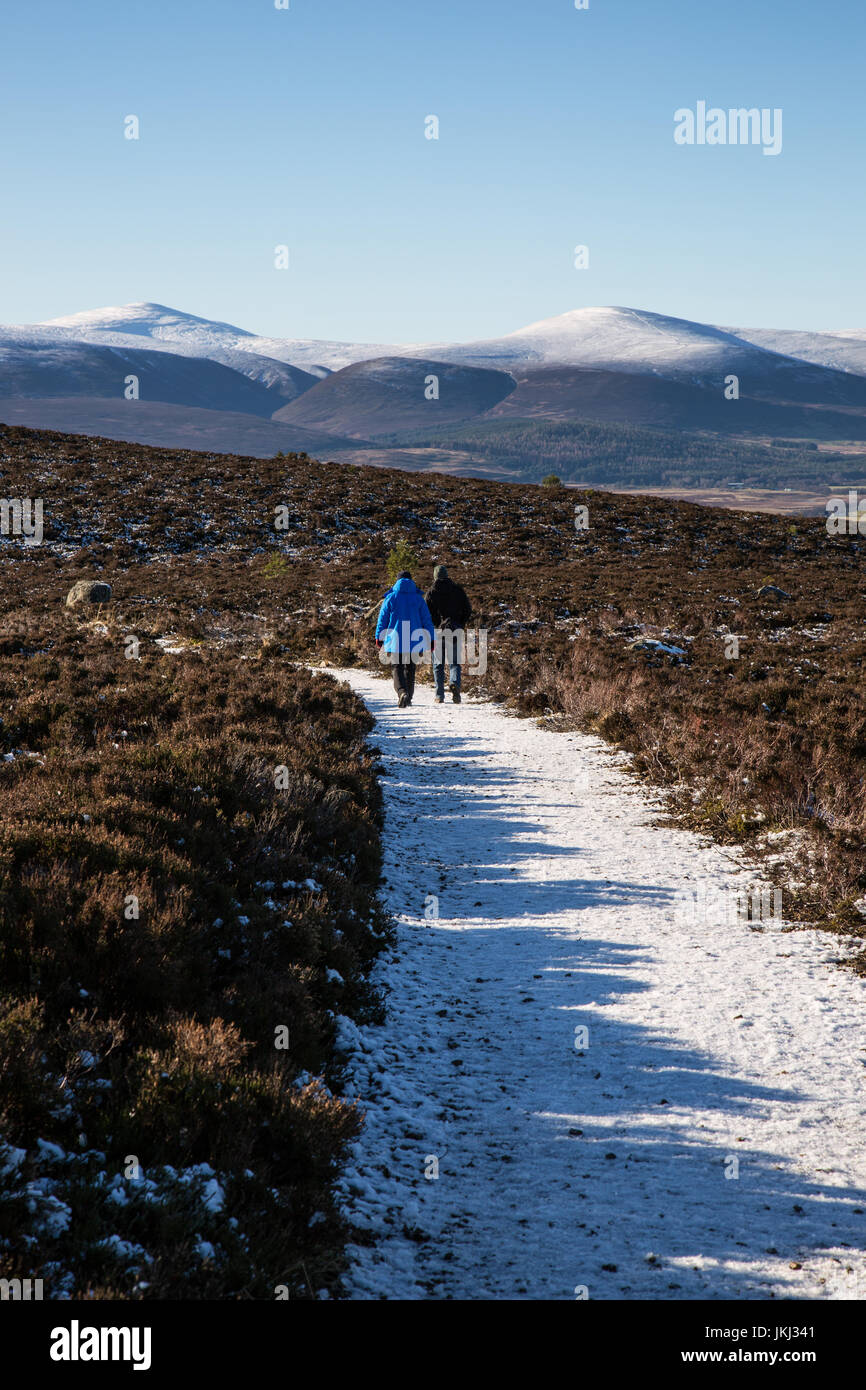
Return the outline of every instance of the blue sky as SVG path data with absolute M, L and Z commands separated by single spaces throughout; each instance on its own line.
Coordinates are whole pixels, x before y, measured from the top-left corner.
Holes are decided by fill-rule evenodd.
M 866 22 L 862 0 L 592 0 L 583 12 L 570 0 L 295 0 L 282 12 L 270 0 L 6 1 L 0 26 L 4 58 L 0 105 L 0 251 L 5 271 L 0 321 L 27 322 L 88 308 L 148 299 L 273 335 L 395 342 L 487 337 L 583 305 L 622 304 L 731 325 L 866 329 L 863 54 Z M 703 99 L 714 105 L 783 109 L 783 149 L 774 159 L 755 147 L 679 147 L 673 142 L 674 111 Z M 274 246 L 290 246 L 290 269 L 273 269 Z M 124 140 L 123 119 L 140 117 L 141 139 Z M 589 245 L 589 269 L 573 268 L 576 244 Z M 424 139 L 425 116 L 440 120 L 440 140 Z

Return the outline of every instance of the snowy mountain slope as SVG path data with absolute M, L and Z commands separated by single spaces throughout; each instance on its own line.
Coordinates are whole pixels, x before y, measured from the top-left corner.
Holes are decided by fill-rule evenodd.
M 501 338 L 461 344 L 438 345 L 424 349 L 426 355 L 475 365 L 532 371 L 556 365 L 608 370 L 711 385 L 721 391 L 726 375 L 739 376 L 743 393 L 783 400 L 829 404 L 866 405 L 866 394 L 860 381 L 827 367 L 801 361 L 746 341 L 732 332 L 709 325 L 628 307 L 583 308 L 529 325 Z M 405 356 L 421 350 L 405 350 Z
M 266 383 L 210 359 L 159 351 L 148 346 L 146 339 L 135 340 L 135 347 L 108 345 L 27 335 L 27 330 L 0 330 L 0 397 L 27 398 L 54 397 L 103 397 L 123 400 L 127 376 L 138 377 L 140 398 L 193 407 L 237 411 L 268 417 L 280 399 L 279 384 L 273 392 Z
M 142 302 L 120 306 L 104 307 L 46 320 L 41 326 L 73 329 L 78 333 L 112 331 L 152 338 L 178 341 L 189 340 L 201 347 L 202 343 L 253 337 L 251 333 L 228 323 L 206 319 L 168 306 L 151 302 Z
M 394 349 L 386 345 L 352 344 L 313 340 L 268 338 L 220 321 L 207 320 L 160 304 L 144 302 L 137 304 L 93 310 L 46 321 L 45 325 L 68 329 L 95 341 L 106 333 L 123 332 L 152 338 L 166 346 L 177 343 L 188 345 L 199 356 L 213 356 L 214 351 L 233 350 L 256 354 L 294 365 L 319 377 L 350 363 L 393 353 Z
M 341 1019 L 341 1036 L 365 1124 L 341 1184 L 347 1213 L 375 1243 L 355 1244 L 346 1287 L 355 1298 L 471 1298 L 632 1299 L 860 1299 L 866 1296 L 866 1093 L 862 1047 L 866 981 L 834 966 L 847 943 L 810 930 L 788 934 L 728 919 L 716 903 L 754 876 L 729 851 L 667 826 L 603 744 L 590 736 L 554 734 L 483 704 L 435 707 L 423 685 L 411 710 L 397 711 L 390 684 L 357 670 L 337 673 L 362 695 L 378 721 L 372 736 L 385 762 L 387 900 L 398 921 L 397 954 L 378 971 L 388 992 L 386 1024 L 358 1029 Z
M 499 338 L 436 347 L 447 359 L 537 365 L 557 364 L 639 371 L 693 371 L 714 368 L 728 360 L 732 352 L 742 351 L 742 341 L 721 329 L 660 314 L 619 307 L 581 308 L 531 324 Z
M 193 338 L 168 339 L 161 336 L 150 337 L 145 331 L 122 331 L 58 324 L 51 325 L 0 326 L 0 344 L 12 347 L 15 343 L 25 347 L 34 345 L 59 346 L 64 343 L 80 342 L 139 351 L 147 349 L 194 359 L 215 361 L 267 387 L 274 395 L 274 408 L 278 408 L 278 403 L 291 401 L 308 389 L 320 378 L 289 363 L 258 353 L 213 343 L 204 354 Z
M 725 330 L 745 341 L 774 352 L 787 354 L 805 361 L 839 370 L 866 375 L 866 332 L 815 332 L 791 330 L 732 329 Z

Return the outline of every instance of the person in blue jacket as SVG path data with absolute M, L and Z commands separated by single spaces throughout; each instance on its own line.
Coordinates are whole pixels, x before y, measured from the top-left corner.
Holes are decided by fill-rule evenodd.
M 376 629 L 376 642 L 383 664 L 392 664 L 394 685 L 400 709 L 409 706 L 414 695 L 416 664 L 430 655 L 434 637 L 433 622 L 422 592 L 414 583 L 408 571 L 403 571 L 385 596 L 379 614 Z

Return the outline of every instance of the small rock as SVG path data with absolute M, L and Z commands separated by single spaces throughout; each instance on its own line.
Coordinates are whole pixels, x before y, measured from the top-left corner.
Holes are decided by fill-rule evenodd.
M 788 600 L 792 596 L 777 586 L 772 584 L 764 584 L 758 591 L 758 597 L 773 597 Z

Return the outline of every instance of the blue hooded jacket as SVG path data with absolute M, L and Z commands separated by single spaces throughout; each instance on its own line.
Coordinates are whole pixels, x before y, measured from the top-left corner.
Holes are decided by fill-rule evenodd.
M 397 580 L 385 596 L 380 611 L 376 628 L 376 639 L 383 638 L 383 652 L 390 654 L 399 654 L 402 660 L 408 662 L 413 651 L 418 658 L 423 650 L 429 653 L 434 637 L 434 625 L 422 592 L 411 579 L 403 577 Z M 423 634 L 426 634 L 426 645 L 422 648 Z

